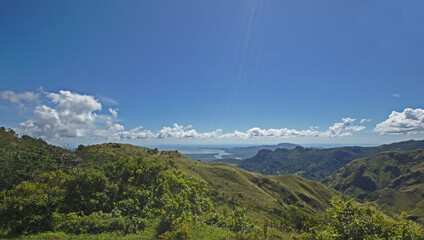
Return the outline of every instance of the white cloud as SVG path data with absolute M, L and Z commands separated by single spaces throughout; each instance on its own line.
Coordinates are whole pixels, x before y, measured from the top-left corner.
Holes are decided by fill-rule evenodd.
M 365 119 L 361 119 L 360 123 L 362 124 L 366 122 L 369 122 L 373 119 L 369 119 L 363 118 Z
M 399 98 L 401 97 L 401 94 L 397 93 L 395 93 L 391 95 L 394 97 Z
M 97 96 L 101 101 L 101 102 L 107 105 L 111 106 L 115 106 L 119 105 L 119 102 L 116 100 L 106 96 L 99 95 Z
M 176 123 L 171 127 L 166 126 L 155 132 L 145 129 L 141 126 L 127 131 L 122 124 L 117 123 L 118 119 L 118 108 L 108 108 L 110 115 L 97 114 L 103 109 L 101 103 L 91 95 L 84 95 L 62 90 L 57 93 L 43 93 L 50 102 L 46 105 L 39 105 L 35 107 L 32 117 L 26 121 L 19 124 L 17 132 L 21 134 L 25 134 L 50 140 L 55 139 L 84 137 L 85 138 L 116 140 L 157 139 L 221 139 L 236 138 L 247 139 L 263 137 L 274 137 L 278 138 L 299 137 L 337 137 L 350 136 L 354 132 L 365 130 L 365 126 L 354 125 L 355 119 L 349 118 L 343 118 L 341 122 L 337 122 L 324 131 L 318 131 L 316 126 L 305 130 L 300 130 L 284 128 L 274 129 L 276 128 L 263 129 L 258 127 L 250 128 L 244 132 L 236 130 L 233 132 L 225 133 L 220 129 L 208 132 L 199 132 L 190 125 L 186 126 L 180 125 Z M 18 106 L 23 101 L 28 101 L 35 98 L 38 99 L 38 95 L 29 93 L 15 93 L 10 91 L 6 91 L 1 93 Z M 370 120 L 364 119 L 360 123 Z
M 39 96 L 37 93 L 31 92 L 16 93 L 13 91 L 4 91 L 0 92 L 0 98 L 8 101 L 12 103 L 14 107 L 15 107 L 20 110 L 26 110 L 28 104 L 32 104 L 40 102 L 39 101 Z
M 424 132 L 424 109 L 417 108 L 417 109 L 406 108 L 403 112 L 392 111 L 392 112 L 389 116 L 389 118 L 382 122 L 377 124 L 374 130 L 375 132 L 379 132 L 381 134 L 415 134 L 420 132 Z
M 327 131 L 322 132 L 316 131 L 316 127 L 312 127 L 306 130 L 298 130 L 285 128 L 277 129 L 269 128 L 271 129 L 262 129 L 257 127 L 249 129 L 245 132 L 235 131 L 233 133 L 229 133 L 223 134 L 218 137 L 223 138 L 241 138 L 248 139 L 246 138 L 265 137 L 327 137 L 335 137 L 350 136 L 354 132 L 365 130 L 365 126 L 353 126 L 355 119 L 349 118 L 343 118 L 341 122 L 333 124 Z
M 335 137 L 339 137 L 348 136 L 352 135 L 352 132 L 356 132 L 361 131 L 365 129 L 365 126 L 354 126 L 353 124 L 355 121 L 355 119 L 349 118 L 342 118 L 342 122 L 335 123 L 325 132 L 321 134 L 322 136 Z
M 101 110 L 101 104 L 92 96 L 79 94 L 61 90 L 59 93 L 47 93 L 47 97 L 56 105 L 54 108 L 44 105 L 40 105 L 35 108 L 33 112 L 33 117 L 22 123 L 20 123 L 17 130 L 19 133 L 47 139 L 72 138 L 86 136 L 91 130 L 95 128 L 94 122 L 97 116 L 93 111 Z
M 215 138 L 220 136 L 223 130 L 219 129 L 218 129 L 212 132 L 208 132 L 200 133 L 194 129 L 193 130 L 191 125 L 185 127 L 181 125 L 174 123 L 173 127 L 163 127 L 160 131 L 155 134 L 155 137 L 160 138 Z
M 142 126 L 132 129 L 128 131 L 124 130 L 124 126 L 123 126 L 119 124 L 111 124 L 107 130 L 103 129 L 94 130 L 93 133 L 95 137 L 100 138 L 105 138 L 109 140 L 127 140 L 146 139 L 154 137 L 154 134 L 149 130 L 142 130 Z
M 117 111 L 120 109 L 116 108 L 116 109 L 109 108 L 109 112 L 111 113 L 114 118 L 117 118 L 118 114 Z

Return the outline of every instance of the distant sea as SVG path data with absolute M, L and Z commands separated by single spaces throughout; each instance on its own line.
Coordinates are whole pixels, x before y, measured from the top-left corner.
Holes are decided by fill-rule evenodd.
M 225 148 L 243 147 L 256 146 L 263 145 L 261 144 L 248 144 L 250 145 L 244 144 L 226 144 L 224 145 L 149 145 L 144 147 L 152 148 L 156 148 L 161 151 L 170 150 L 176 150 L 181 153 L 187 155 L 191 156 L 196 155 L 200 156 L 203 155 L 213 155 L 217 159 L 221 159 L 232 154 L 230 154 L 225 151 Z M 329 148 L 349 146 L 355 146 L 368 147 L 377 146 L 379 145 L 365 144 L 359 144 L 361 145 L 355 144 L 302 144 L 301 146 L 308 148 Z
M 192 155 L 212 155 L 217 159 L 221 159 L 225 156 L 232 155 L 224 151 L 222 148 L 226 148 L 241 147 L 256 146 L 254 145 L 231 145 L 225 144 L 227 145 L 163 145 L 151 146 L 147 146 L 145 147 L 152 148 L 157 148 L 157 149 L 162 151 L 167 150 L 176 150 L 181 153 L 190 157 Z

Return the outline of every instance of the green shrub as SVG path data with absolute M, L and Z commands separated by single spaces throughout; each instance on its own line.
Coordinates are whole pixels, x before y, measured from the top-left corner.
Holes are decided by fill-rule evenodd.
M 110 183 L 108 179 L 102 171 L 94 169 L 88 169 L 86 170 L 75 170 L 72 174 L 64 183 L 65 194 L 64 199 L 61 205 L 61 211 L 65 213 L 74 212 L 83 212 L 87 215 L 97 211 L 110 212 L 113 208 L 113 203 L 117 190 L 117 185 Z
M 317 217 L 305 212 L 298 207 L 291 204 L 288 208 L 278 210 L 279 222 L 278 220 L 279 225 L 287 230 L 299 232 L 306 232 L 315 226 L 319 225 L 320 219 Z
M 236 208 L 236 209 L 233 214 L 227 221 L 227 227 L 231 230 L 235 232 L 247 233 L 248 232 L 252 231 L 254 227 L 253 220 L 245 215 L 246 211 L 246 209 L 242 208 Z
M 24 181 L 11 190 L 1 192 L 0 215 L 0 225 L 5 230 L 11 234 L 25 234 L 51 230 L 54 224 L 53 214 L 56 210 L 58 203 L 58 193 L 53 189 L 49 188 L 46 184 L 40 183 L 32 183 Z
M 58 223 L 55 230 L 69 233 L 78 234 L 98 234 L 106 232 L 118 232 L 123 234 L 134 233 L 138 230 L 134 225 L 132 220 L 126 217 L 118 216 L 114 216 L 111 214 L 100 212 L 95 212 L 87 216 L 80 216 L 76 213 L 72 213 L 60 215 L 56 216 Z
M 424 233 L 422 229 L 414 223 L 404 218 L 396 220 L 391 220 L 387 218 L 379 211 L 368 204 L 363 206 L 350 200 L 342 200 L 339 196 L 332 199 L 332 207 L 327 210 L 327 224 L 320 230 L 316 230 L 316 238 L 321 239 L 424 239 Z

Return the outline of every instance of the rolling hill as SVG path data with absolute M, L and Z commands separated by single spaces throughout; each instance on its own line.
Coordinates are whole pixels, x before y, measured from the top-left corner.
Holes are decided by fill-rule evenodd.
M 339 192 L 316 181 L 293 175 L 270 176 L 249 172 L 221 162 L 209 163 L 193 160 L 176 151 L 160 151 L 127 144 L 111 143 L 87 146 L 80 145 L 74 152 L 47 144 L 45 141 L 27 136 L 19 137 L 13 132 L 1 128 L 0 133 L 1 194 L 0 213 L 0 238 L 64 239 L 84 239 L 90 236 L 94 239 L 266 239 L 318 238 L 326 239 L 336 231 L 341 236 L 350 236 L 350 232 L 335 230 L 335 226 L 363 229 L 362 225 L 370 221 L 377 230 L 362 232 L 359 236 L 393 233 L 397 236 L 406 232 L 412 236 L 422 236 L 422 229 L 411 222 L 402 223 L 381 217 L 378 212 L 342 199 Z M 324 216 L 330 211 L 335 211 L 338 219 L 328 219 Z M 338 217 L 355 219 L 353 226 L 351 220 L 339 222 Z M 345 205 L 349 208 L 347 212 L 338 209 L 346 209 Z
M 405 212 L 413 219 L 422 222 L 424 221 L 424 150 L 415 150 L 417 151 L 397 152 L 385 152 L 366 158 L 358 159 L 351 162 L 322 181 L 328 186 L 332 187 L 341 192 L 347 195 L 363 201 L 373 201 L 380 205 L 383 211 L 390 215 Z
M 207 183 L 218 211 L 222 211 L 226 208 L 231 210 L 235 205 L 248 207 L 253 215 L 261 216 L 270 209 L 284 207 L 300 202 L 307 212 L 320 212 L 327 208 L 330 198 L 338 193 L 318 182 L 306 179 L 295 175 L 277 176 L 268 176 L 257 173 L 253 173 L 221 162 L 207 163 L 191 159 L 176 151 L 160 151 L 128 144 L 112 143 L 86 146 L 80 145 L 75 151 L 71 151 L 51 145 L 40 139 L 35 139 L 28 136 L 19 137 L 12 131 L 2 128 L 0 134 L 0 163 L 1 189 L 9 189 L 23 181 L 33 181 L 40 174 L 51 171 L 78 168 L 92 168 L 101 169 L 107 164 L 121 158 L 135 159 L 141 157 L 148 161 L 158 161 L 166 165 L 170 169 L 177 169 L 193 177 L 203 180 Z
M 133 156 L 135 154 L 145 155 L 147 160 L 158 160 L 166 164 L 171 168 L 177 169 L 190 175 L 203 180 L 208 183 L 214 201 L 217 205 L 218 210 L 229 208 L 231 204 L 238 204 L 242 206 L 249 206 L 249 209 L 257 209 L 256 210 L 282 207 L 301 202 L 304 204 L 306 210 L 310 212 L 319 212 L 328 207 L 329 201 L 337 192 L 325 186 L 318 182 L 306 179 L 295 175 L 275 176 L 268 176 L 257 173 L 253 173 L 221 162 L 207 163 L 191 159 L 184 155 L 176 151 L 158 151 L 126 144 L 107 143 L 105 144 L 88 146 L 79 148 L 75 153 L 79 155 L 87 162 L 99 163 L 99 159 L 112 159 L 115 157 Z
M 354 159 L 363 158 L 387 151 L 406 151 L 420 149 L 424 149 L 424 140 L 419 141 L 412 140 L 373 147 L 343 147 L 323 149 L 310 148 L 306 148 L 299 146 L 293 149 L 289 149 L 279 148 L 273 151 L 269 150 L 261 150 L 254 156 L 238 163 L 237 166 L 249 171 L 270 175 L 295 174 L 310 179 L 317 180 L 321 180 L 342 167 Z

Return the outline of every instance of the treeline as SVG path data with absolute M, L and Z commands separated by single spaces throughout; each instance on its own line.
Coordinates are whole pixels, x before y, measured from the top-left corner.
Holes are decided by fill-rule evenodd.
M 285 208 L 265 209 L 268 213 L 266 218 L 251 218 L 246 213 L 246 206 L 234 204 L 231 212 L 222 214 L 216 211 L 205 182 L 179 171 L 167 161 L 162 161 L 156 150 L 147 150 L 138 157 L 87 153 L 82 146 L 75 152 L 49 145 L 42 140 L 26 136 L 19 138 L 13 131 L 2 128 L 0 134 L 1 191 L 0 196 L 0 237 L 48 238 L 68 238 L 90 234 L 110 234 L 102 237 L 115 238 L 121 236 L 150 239 L 283 239 L 291 238 L 316 239 L 423 239 L 422 228 L 403 217 L 396 220 L 389 219 L 371 206 L 363 206 L 341 198 L 334 198 L 331 207 L 320 215 L 313 215 L 304 210 L 301 202 Z M 147 160 L 146 155 L 155 156 L 159 157 L 155 160 Z M 102 165 L 99 156 L 108 158 Z

